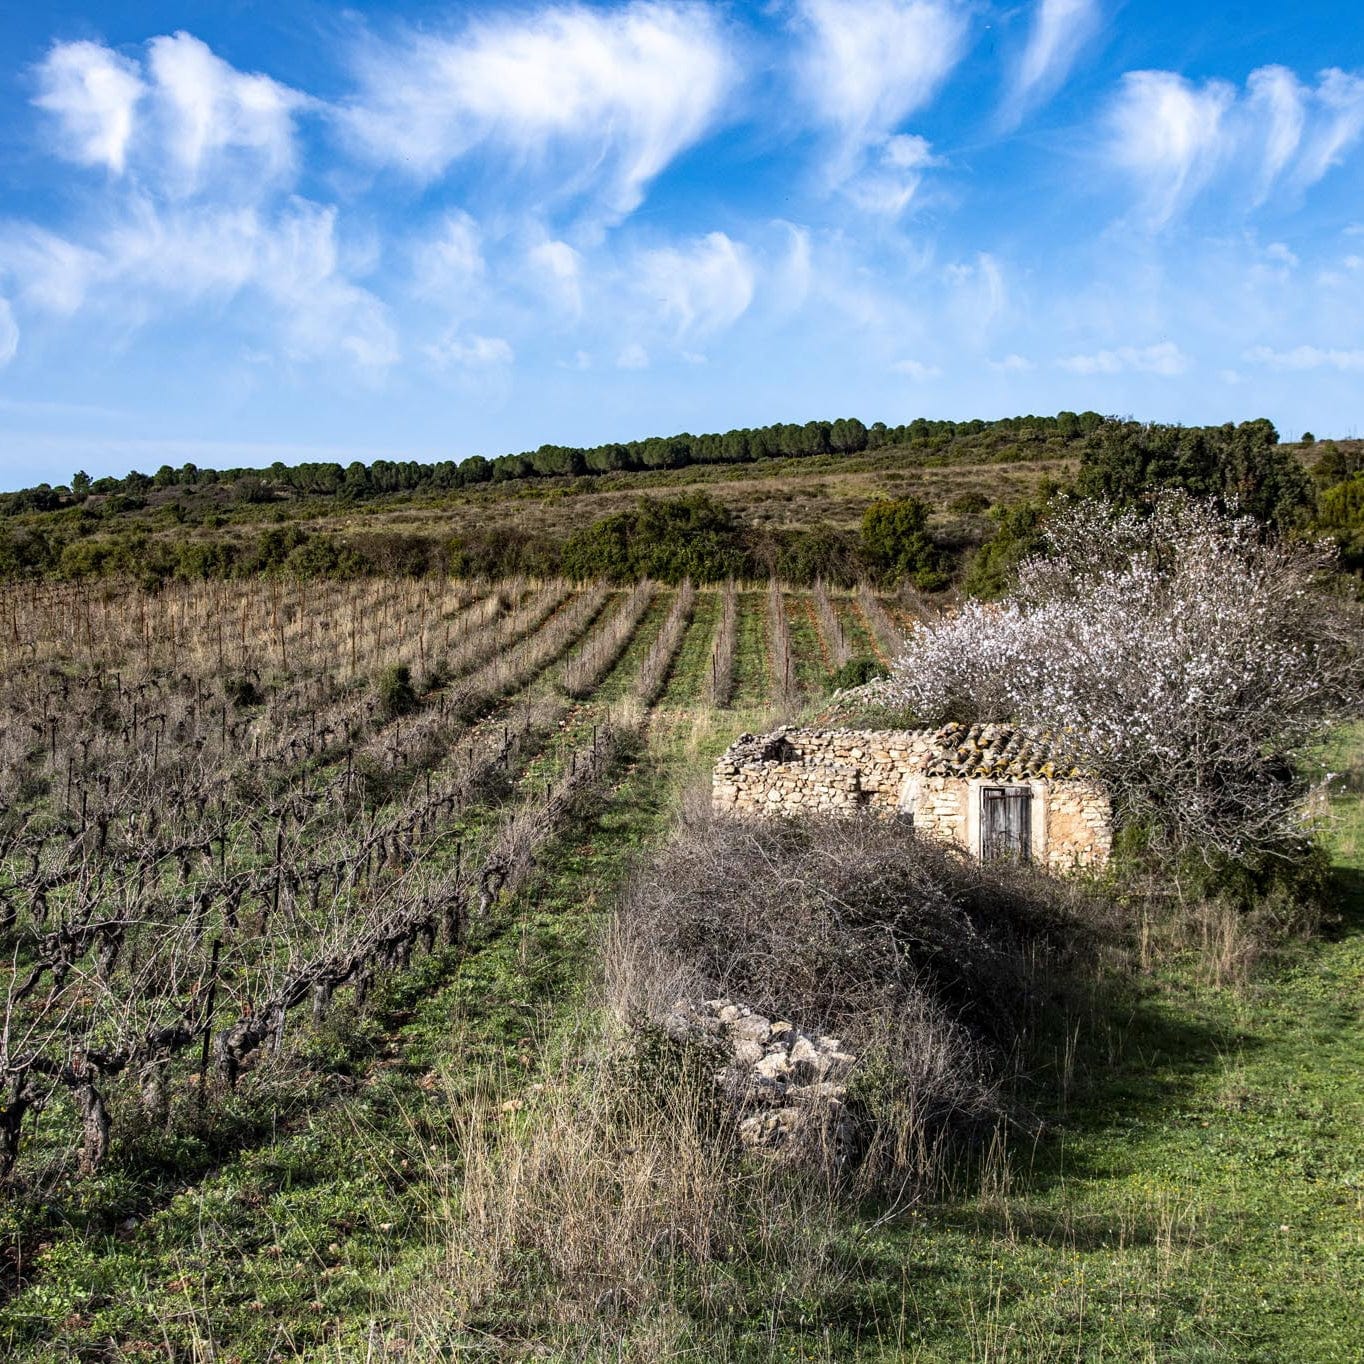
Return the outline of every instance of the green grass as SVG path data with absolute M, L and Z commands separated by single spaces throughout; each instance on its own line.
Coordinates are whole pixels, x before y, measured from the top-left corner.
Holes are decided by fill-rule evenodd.
M 42 1361 L 106 1357 L 101 1343 L 115 1339 L 127 1357 L 176 1358 L 214 1349 L 213 1359 L 250 1361 L 299 1352 L 344 1337 L 368 1318 L 376 1282 L 405 1276 L 407 1263 L 423 1261 L 433 1209 L 428 1180 L 447 1134 L 450 1108 L 465 1085 L 516 1084 L 555 1012 L 574 996 L 591 960 L 606 888 L 618 881 L 632 852 L 666 817 L 653 767 L 633 759 L 621 773 L 614 799 L 564 830 L 542 853 L 543 871 L 471 951 L 439 951 L 383 985 L 363 1015 L 341 1003 L 286 1071 L 253 1076 L 249 1121 L 236 1129 L 246 1149 L 208 1152 L 176 1178 L 174 1148 L 159 1181 L 153 1178 L 146 1147 L 115 1162 L 95 1179 L 63 1187 L 41 1241 L 34 1245 L 23 1226 L 6 1227 L 8 1241 L 24 1249 L 28 1282 L 0 1305 L 0 1355 Z M 231 1112 L 214 1121 L 231 1131 Z

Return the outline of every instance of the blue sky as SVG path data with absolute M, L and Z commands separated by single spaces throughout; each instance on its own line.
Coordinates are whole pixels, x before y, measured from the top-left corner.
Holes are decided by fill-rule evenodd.
M 1014 6 L 939 0 L 778 0 L 765 4 L 375 4 L 349 9 L 303 0 L 78 5 L 4 6 L 0 35 L 0 483 L 6 486 L 192 461 L 205 466 L 311 459 L 438 458 L 846 415 L 889 421 L 1080 409 L 1198 423 L 1269 415 L 1285 434 L 1358 434 L 1364 421 L 1364 12 L 1323 0 L 1295 5 L 1032 0 Z

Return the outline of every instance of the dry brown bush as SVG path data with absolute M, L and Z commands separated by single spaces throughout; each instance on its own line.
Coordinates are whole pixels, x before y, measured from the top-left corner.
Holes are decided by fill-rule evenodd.
M 728 997 L 811 1032 L 833 1033 L 861 1057 L 853 1092 L 862 1087 L 873 1159 L 868 1176 L 931 1181 L 956 1138 L 986 1131 L 1006 1113 L 1005 1083 L 1039 1007 L 1083 980 L 1107 933 L 1109 909 L 1086 889 L 1022 869 L 981 865 L 896 823 L 872 818 L 821 821 L 733 820 L 691 811 L 671 844 L 636 876 L 606 950 L 607 995 L 622 1022 L 660 1021 L 678 1002 Z
M 827 651 L 829 668 L 834 672 L 845 666 L 853 658 L 852 650 L 832 602 L 826 584 L 820 579 L 815 585 L 813 595 L 821 635 Z
M 774 578 L 769 581 L 767 606 L 768 628 L 768 662 L 772 680 L 774 703 L 779 706 L 786 705 L 794 699 L 797 689 L 788 621 L 783 588 L 778 579 Z
M 593 631 L 581 648 L 565 662 L 562 673 L 562 685 L 568 694 L 577 699 L 584 699 L 593 692 L 624 653 L 653 601 L 656 589 L 652 582 L 646 580 L 636 586 L 621 602 L 617 609 Z
M 886 661 L 894 660 L 904 648 L 904 635 L 892 619 L 876 594 L 869 584 L 862 583 L 857 590 L 857 602 L 868 625 Z

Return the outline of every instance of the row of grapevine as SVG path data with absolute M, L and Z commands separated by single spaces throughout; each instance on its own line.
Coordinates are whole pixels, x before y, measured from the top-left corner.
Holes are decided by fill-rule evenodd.
M 569 659 L 563 668 L 562 683 L 569 695 L 581 699 L 593 691 L 624 654 L 654 599 L 656 590 L 653 583 L 646 581 L 636 586 L 624 599 L 613 614 L 588 639 L 582 648 Z
M 634 691 L 645 706 L 652 706 L 662 693 L 695 608 L 696 593 L 693 585 L 688 581 L 679 588 L 659 633 L 642 662 Z

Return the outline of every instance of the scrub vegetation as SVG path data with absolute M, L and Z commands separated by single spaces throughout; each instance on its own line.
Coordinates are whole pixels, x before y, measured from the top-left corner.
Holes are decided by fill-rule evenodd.
M 933 595 L 963 585 L 977 595 L 1003 592 L 1019 559 L 1033 546 L 1041 511 L 1049 500 L 1070 490 L 1124 504 L 1168 486 L 1223 500 L 1280 529 L 1325 528 L 1341 542 L 1348 568 L 1359 571 L 1361 442 L 1282 444 L 1266 420 L 1202 428 L 1144 425 L 1083 412 L 988 422 L 915 421 L 899 426 L 840 421 L 643 440 L 586 451 L 557 446 L 497 459 L 209 470 L 189 464 L 111 479 L 75 474 L 68 485 L 0 494 L 0 576 L 73 580 L 133 578 L 147 585 L 251 577 L 538 576 L 621 582 L 777 578 L 792 583 L 908 585 Z

